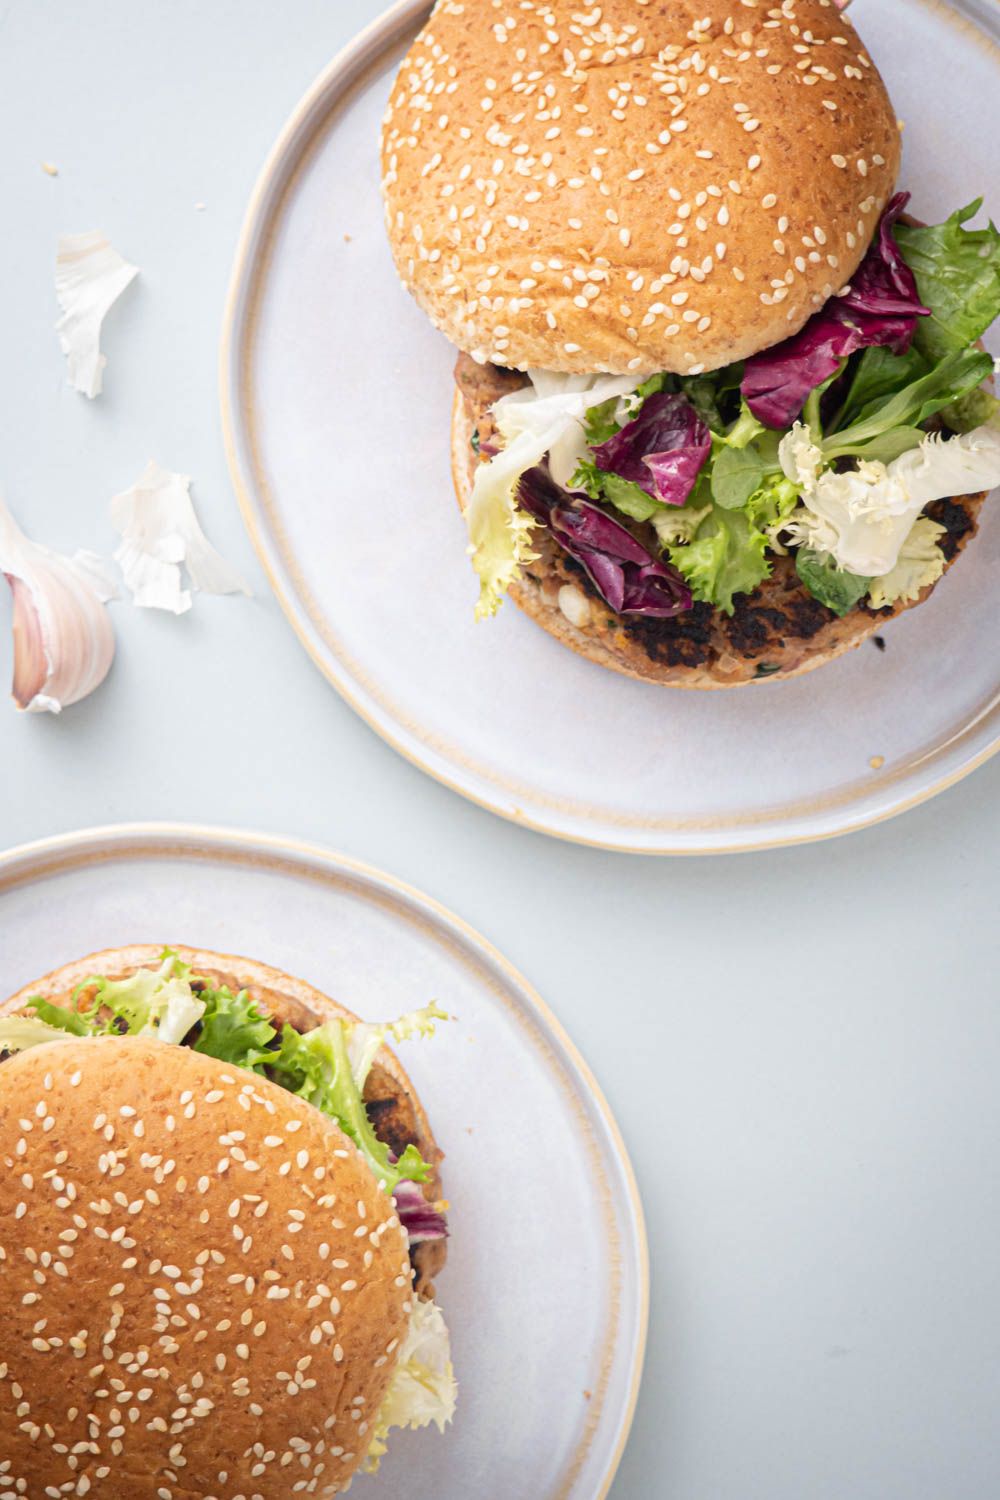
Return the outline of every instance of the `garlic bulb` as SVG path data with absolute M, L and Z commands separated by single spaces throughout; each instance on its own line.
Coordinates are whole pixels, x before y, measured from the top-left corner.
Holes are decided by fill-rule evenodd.
M 97 396 L 102 388 L 102 373 L 107 361 L 99 349 L 102 321 L 113 304 L 138 274 L 138 269 L 126 262 L 99 230 L 85 233 L 61 235 L 58 242 L 55 277 L 56 294 L 63 314 L 56 326 L 63 352 L 67 357 L 69 383 L 77 390 L 91 398 Z
M 214 594 L 241 593 L 248 595 L 252 592 L 243 578 L 211 545 L 200 526 L 190 494 L 190 477 L 168 471 L 151 459 L 136 485 L 111 499 L 111 519 L 122 540 L 114 555 L 136 606 L 158 608 L 179 614 L 191 609 L 191 590 L 182 586 L 181 566 L 185 566 L 192 588 Z
M 4 503 L 0 499 L 0 569 L 7 578 L 13 597 L 14 671 L 12 693 L 17 708 L 31 712 L 57 712 L 85 697 L 103 681 L 111 666 L 115 649 L 114 632 L 104 603 L 117 594 L 100 558 L 82 551 L 69 559 L 25 537 Z

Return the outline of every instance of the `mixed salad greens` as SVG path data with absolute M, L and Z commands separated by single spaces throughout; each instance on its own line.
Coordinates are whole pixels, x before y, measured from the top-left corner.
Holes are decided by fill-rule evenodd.
M 531 384 L 499 400 L 493 413 L 505 446 L 477 471 L 467 514 L 473 560 L 482 585 L 477 614 L 492 614 L 533 553 L 533 529 L 543 526 L 586 571 L 603 599 L 618 613 L 670 618 L 701 600 L 732 615 L 736 596 L 751 593 L 770 574 L 774 555 L 794 553 L 798 577 L 812 596 L 841 616 L 866 599 L 874 609 L 914 598 L 943 572 L 942 528 L 921 512 L 936 499 L 986 490 L 1000 482 L 1000 404 L 987 388 L 994 360 L 975 345 L 1000 313 L 1000 234 L 994 225 L 969 230 L 982 200 L 960 209 L 941 225 L 922 227 L 900 222 L 909 195 L 891 199 L 868 252 L 847 288 L 827 302 L 796 335 L 752 358 L 710 373 L 687 376 L 566 376 L 530 371 Z M 624 521 L 649 523 L 656 541 L 646 545 Z
M 366 1081 L 383 1043 L 433 1035 L 436 1022 L 449 1017 L 434 1003 L 386 1023 L 369 1023 L 332 1019 L 303 1034 L 287 1023 L 277 1028 L 243 989 L 237 993 L 199 977 L 173 950 L 165 949 L 156 969 L 140 968 L 124 979 L 88 978 L 74 990 L 71 1007 L 60 1007 L 38 996 L 26 1004 L 33 1016 L 0 1017 L 0 1057 L 43 1044 L 85 1037 L 143 1036 L 192 1049 L 267 1078 L 311 1103 L 334 1121 L 353 1142 L 393 1202 L 411 1244 L 447 1237 L 446 1221 L 439 1207 L 427 1200 L 419 1187 L 433 1172 L 413 1144 L 397 1159 L 374 1132 L 362 1097 Z M 409 1328 L 385 1402 L 377 1417 L 367 1467 L 376 1469 L 390 1426 L 419 1427 L 434 1421 L 441 1431 L 454 1413 L 456 1395 L 447 1328 L 440 1310 L 433 1303 L 415 1296 Z

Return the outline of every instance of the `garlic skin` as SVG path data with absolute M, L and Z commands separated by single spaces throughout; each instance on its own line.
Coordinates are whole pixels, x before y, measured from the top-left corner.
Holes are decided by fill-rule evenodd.
M 56 326 L 63 352 L 67 356 L 69 384 L 89 398 L 95 398 L 101 391 L 106 357 L 100 352 L 100 333 L 104 318 L 114 303 L 138 274 L 138 268 L 125 261 L 99 230 L 80 234 L 63 234 L 58 241 L 55 274 L 56 295 L 63 314 Z
M 190 477 L 168 471 L 151 459 L 137 483 L 111 500 L 111 521 L 123 539 L 114 554 L 136 606 L 163 609 L 178 615 L 191 609 L 191 589 L 182 587 L 181 565 L 186 568 L 191 588 L 214 594 L 242 593 L 249 596 L 252 592 L 243 577 L 211 546 L 198 521 L 190 494 Z
M 12 591 L 14 660 L 12 696 L 19 711 L 56 713 L 87 696 L 105 679 L 114 659 L 115 636 L 105 603 L 117 595 L 101 559 L 85 551 L 68 558 L 26 538 L 0 498 L 0 567 Z

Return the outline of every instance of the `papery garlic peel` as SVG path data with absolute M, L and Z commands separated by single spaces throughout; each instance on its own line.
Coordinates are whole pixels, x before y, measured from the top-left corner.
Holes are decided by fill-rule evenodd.
M 84 552 L 70 559 L 26 538 L 0 499 L 0 566 L 12 591 L 14 663 L 12 695 L 17 708 L 30 712 L 56 712 L 84 698 L 104 681 L 116 652 L 114 632 L 105 604 L 116 592 L 102 571 L 102 560 Z
M 99 230 L 84 233 L 60 235 L 58 243 L 55 276 L 56 295 L 63 314 L 56 326 L 62 349 L 67 358 L 69 383 L 76 389 L 92 399 L 101 392 L 106 356 L 100 352 L 100 337 L 103 320 L 114 303 L 138 274 L 138 269 L 125 261 Z
M 182 614 L 191 608 L 191 590 L 182 586 L 182 567 L 186 569 L 192 588 L 212 594 L 251 593 L 250 587 L 239 572 L 220 555 L 205 536 L 194 509 L 188 476 L 168 471 L 152 459 L 135 485 L 111 499 L 111 522 L 123 539 L 114 554 L 135 604 Z

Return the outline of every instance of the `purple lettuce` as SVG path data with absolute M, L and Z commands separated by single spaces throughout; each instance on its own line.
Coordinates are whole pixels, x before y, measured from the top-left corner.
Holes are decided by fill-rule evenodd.
M 407 1232 L 411 1245 L 425 1241 L 448 1238 L 446 1218 L 426 1200 L 419 1185 L 409 1180 L 403 1180 L 398 1183 L 393 1192 L 394 1203 L 401 1222 Z
M 711 450 L 711 434 L 706 424 L 684 395 L 661 392 L 647 398 L 638 415 L 610 439 L 593 448 L 594 462 L 601 471 L 615 474 L 638 485 L 651 497 L 664 503 L 680 506 L 685 503 Z
M 919 300 L 915 279 L 899 250 L 892 228 L 909 201 L 909 193 L 898 194 L 891 199 L 882 217 L 877 234 L 845 294 L 831 299 L 796 335 L 746 361 L 741 389 L 750 411 L 761 422 L 772 429 L 785 429 L 799 417 L 809 393 L 835 373 L 841 360 L 863 348 L 881 344 L 899 355 L 908 349 L 919 317 L 930 312 Z
M 559 545 L 585 569 L 604 601 L 617 613 L 668 619 L 691 608 L 692 594 L 677 571 L 653 557 L 631 532 L 599 507 L 582 496 L 568 494 L 555 483 L 546 467 L 536 467 L 521 476 L 517 503 L 552 533 Z

